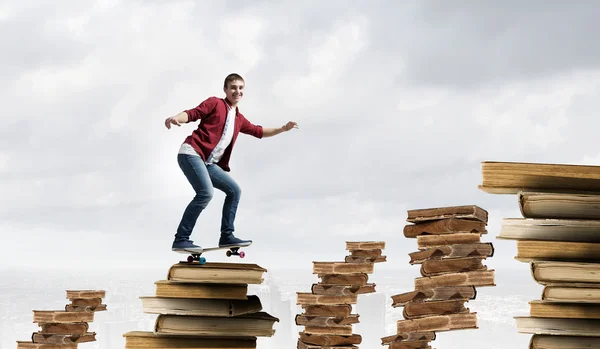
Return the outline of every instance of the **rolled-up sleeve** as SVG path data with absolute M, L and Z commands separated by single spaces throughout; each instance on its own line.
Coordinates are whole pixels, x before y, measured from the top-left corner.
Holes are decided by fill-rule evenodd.
M 193 122 L 198 120 L 204 118 L 212 113 L 215 109 L 217 105 L 218 99 L 217 97 L 209 97 L 201 103 L 196 107 L 192 109 L 185 110 L 188 116 L 188 121 Z
M 256 125 L 247 120 L 243 115 L 240 115 L 242 119 L 242 124 L 240 130 L 241 133 L 247 134 L 255 137 L 259 139 L 263 137 L 263 127 L 260 125 Z

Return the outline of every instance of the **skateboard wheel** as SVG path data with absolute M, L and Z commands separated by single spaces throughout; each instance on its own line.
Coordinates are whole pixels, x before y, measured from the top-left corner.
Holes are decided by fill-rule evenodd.
M 230 250 L 226 252 L 227 257 L 229 257 L 233 254 L 232 253 Z
M 193 256 L 188 256 L 187 259 L 188 262 L 190 263 L 194 261 L 194 260 Z
M 245 256 L 245 252 L 241 251 L 239 254 L 240 258 L 244 258 Z
M 206 263 L 206 258 L 204 257 L 200 257 L 199 259 L 199 263 L 202 265 Z

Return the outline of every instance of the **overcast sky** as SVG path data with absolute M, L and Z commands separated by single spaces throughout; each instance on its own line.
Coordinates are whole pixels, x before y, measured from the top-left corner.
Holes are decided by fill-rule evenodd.
M 262 141 L 246 136 L 239 137 L 230 165 L 243 191 L 236 222 L 237 236 L 255 241 L 244 259 L 272 269 L 287 266 L 311 269 L 313 260 L 344 260 L 346 240 L 386 240 L 387 267 L 408 267 L 408 254 L 416 249 L 416 240 L 402 237 L 408 209 L 471 204 L 479 205 L 490 212 L 489 234 L 483 241 L 492 241 L 498 250 L 486 264 L 496 269 L 527 268 L 513 259 L 516 243 L 495 240 L 502 217 L 519 217 L 516 197 L 493 195 L 478 191 L 482 160 L 600 164 L 598 106 L 600 98 L 600 48 L 597 41 L 599 2 L 522 1 L 445 3 L 429 1 L 292 1 L 210 2 L 176 1 L 65 1 L 41 2 L 20 0 L 0 2 L 0 94 L 3 106 L 0 133 L 0 262 L 3 267 L 102 267 L 138 264 L 166 268 L 184 257 L 169 251 L 177 225 L 194 192 L 177 165 L 176 155 L 181 143 L 197 124 L 166 130 L 164 119 L 198 104 L 209 96 L 221 96 L 224 76 L 234 71 L 246 78 L 246 92 L 239 109 L 253 123 L 276 128 L 291 120 L 301 128 Z M 217 191 L 207 210 L 201 215 L 191 239 L 202 246 L 212 246 L 218 242 L 223 193 Z M 219 252 L 206 257 L 227 261 Z

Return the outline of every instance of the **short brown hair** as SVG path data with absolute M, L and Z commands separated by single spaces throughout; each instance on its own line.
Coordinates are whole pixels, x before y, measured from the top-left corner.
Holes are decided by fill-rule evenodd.
M 244 80 L 239 74 L 235 73 L 231 73 L 225 78 L 223 87 L 226 88 L 228 87 L 228 83 L 238 80 L 245 82 Z

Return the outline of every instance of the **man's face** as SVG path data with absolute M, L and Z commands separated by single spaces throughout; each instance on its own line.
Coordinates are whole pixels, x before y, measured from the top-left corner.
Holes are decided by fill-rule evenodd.
M 240 80 L 237 80 L 229 82 L 227 88 L 224 89 L 224 91 L 228 100 L 235 104 L 239 102 L 243 96 L 244 82 Z

